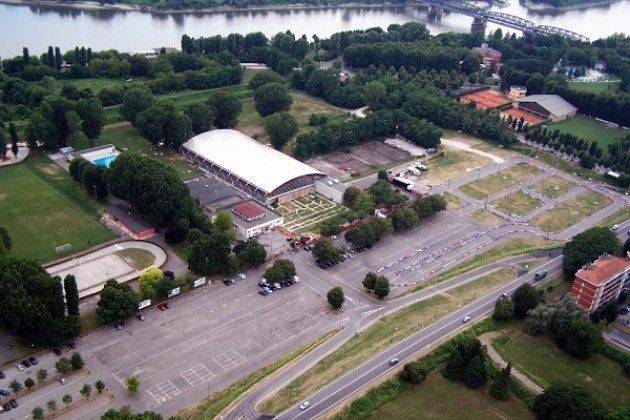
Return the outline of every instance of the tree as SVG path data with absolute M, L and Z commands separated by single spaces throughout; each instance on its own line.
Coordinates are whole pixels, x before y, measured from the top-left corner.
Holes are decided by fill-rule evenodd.
M 284 284 L 291 281 L 296 274 L 295 266 L 292 261 L 284 259 L 279 259 L 274 262 L 272 266 L 267 269 L 264 274 L 265 279 L 272 284 L 277 283 Z
M 287 112 L 277 112 L 265 118 L 263 122 L 266 134 L 268 135 L 274 148 L 281 150 L 284 146 L 298 131 L 298 126 L 297 122 L 293 116 Z
M 191 122 L 192 131 L 197 134 L 210 130 L 214 120 L 214 115 L 212 109 L 208 104 L 202 103 L 192 103 L 187 106 L 184 111 L 186 115 L 190 118 Z
M 1 226 L 0 227 L 0 248 L 4 246 L 4 249 L 9 250 L 12 248 L 12 240 L 8 231 L 5 227 Z
M 137 394 L 140 385 L 140 381 L 137 377 L 133 376 L 132 377 L 128 377 L 125 382 L 129 395 L 133 395 Z
M 164 276 L 162 270 L 156 267 L 150 267 L 145 270 L 140 276 L 138 283 L 140 294 L 143 299 L 155 299 L 157 295 L 157 289 L 160 282 Z
M 178 111 L 172 101 L 160 101 L 137 114 L 134 124 L 145 138 L 151 143 L 157 146 L 162 144 L 176 149 L 188 139 L 192 136 L 192 123 L 190 118 L 185 114 Z
M 265 248 L 255 239 L 251 238 L 244 242 L 238 250 L 235 249 L 236 254 L 239 266 L 245 268 L 257 267 L 265 262 L 267 254 Z
M 381 299 L 385 298 L 389 293 L 390 291 L 390 283 L 388 278 L 384 276 L 378 276 L 375 282 L 374 289 L 374 294 Z
M 18 155 L 19 150 L 18 141 L 18 136 L 16 126 L 14 122 L 9 123 L 9 133 L 11 140 L 11 149 L 14 156 L 15 157 L 19 156 Z
M 83 368 L 84 364 L 84 362 L 81 356 L 78 352 L 74 352 L 71 356 L 70 362 L 73 370 L 79 370 Z
M 77 102 L 76 109 L 78 114 L 81 118 L 82 122 L 82 130 L 87 138 L 93 140 L 99 137 L 105 122 L 105 117 L 102 103 L 97 98 L 89 98 L 87 99 L 81 99 Z
M 67 373 L 71 371 L 72 367 L 73 367 L 71 361 L 64 357 L 62 357 L 55 363 L 55 367 L 58 373 L 62 375 L 66 375 Z
M 33 409 L 31 413 L 33 419 L 42 419 L 44 415 L 44 410 L 40 407 L 38 406 Z
M 30 378 L 25 379 L 24 384 L 25 387 L 30 391 L 35 384 L 35 382 L 32 378 L 28 377 Z
M 563 349 L 573 356 L 579 359 L 585 359 L 589 357 L 600 348 L 602 343 L 601 332 L 588 320 L 582 317 L 578 317 L 570 322 L 562 337 L 559 337 L 560 345 Z
M 343 197 L 343 201 L 344 205 L 349 206 L 352 204 L 361 192 L 361 190 L 354 186 L 349 186 L 344 192 Z
M 111 409 L 101 416 L 101 420 L 162 420 L 162 416 L 154 412 L 146 411 L 142 413 L 136 414 L 132 413 L 129 407 L 125 406 L 119 410 Z
M 504 401 L 509 399 L 509 384 L 511 373 L 511 364 L 508 363 L 505 368 L 503 368 L 494 382 L 490 388 L 490 393 L 495 399 L 499 400 Z
M 563 268 L 566 278 L 572 281 L 576 272 L 584 265 L 591 263 L 604 253 L 615 254 L 620 246 L 620 242 L 614 233 L 609 229 L 604 227 L 589 229 L 573 237 L 572 240 L 565 244 L 563 251 Z
M 337 264 L 341 260 L 341 256 L 343 252 L 341 248 L 335 245 L 330 238 L 325 237 L 321 237 L 315 244 L 313 248 L 313 253 L 316 259 L 323 263 Z
M 392 213 L 391 217 L 392 225 L 395 231 L 401 231 L 408 230 L 414 227 L 419 221 L 419 217 L 417 213 L 412 208 L 406 207 L 402 207 L 397 209 Z
M 512 300 L 508 299 L 501 299 L 497 301 L 496 300 L 493 316 L 494 319 L 500 321 L 506 321 L 511 319 L 514 314 L 514 304 Z
M 512 295 L 512 300 L 514 304 L 514 312 L 519 318 L 524 318 L 529 310 L 534 309 L 540 303 L 541 299 L 540 294 L 534 287 L 527 283 L 525 283 L 517 288 Z
M 0 158 L 4 160 L 5 158 L 6 160 L 7 148 L 7 139 L 3 129 L 1 125 L 0 128 Z
M 422 366 L 417 360 L 416 362 L 408 363 L 403 366 L 403 369 L 400 374 L 400 378 L 404 381 L 409 383 L 418 384 L 424 381 L 429 371 L 426 367 Z
M 134 123 L 138 114 L 152 106 L 154 100 L 152 94 L 147 89 L 140 87 L 135 87 L 128 90 L 123 96 L 120 109 L 121 116 L 126 120 Z
M 139 297 L 127 283 L 119 283 L 115 280 L 108 280 L 100 294 L 100 299 L 96 311 L 98 320 L 101 325 L 104 325 L 131 317 L 138 309 Z
M 81 395 L 86 399 L 89 399 L 90 395 L 91 395 L 92 389 L 91 385 L 87 384 L 84 384 L 82 388 L 80 390 Z
M 66 404 L 66 408 L 67 407 L 72 403 L 73 399 L 71 395 L 67 394 L 65 394 L 62 398 L 63 403 Z
M 468 387 L 473 388 L 479 388 L 484 386 L 487 380 L 487 375 L 486 370 L 483 359 L 481 355 L 478 354 L 473 357 L 465 368 L 463 372 L 462 380 Z
M 183 217 L 176 220 L 175 223 L 170 226 L 165 233 L 165 240 L 171 244 L 177 244 L 181 243 L 186 240 L 190 229 L 189 222 L 186 218 Z
M 100 395 L 105 388 L 105 385 L 103 381 L 99 380 L 97 380 L 94 385 L 95 388 Z
M 37 380 L 37 382 L 41 384 L 42 383 L 45 381 L 48 376 L 48 373 L 46 369 L 39 369 L 36 374 Z
M 341 287 L 337 286 L 330 289 L 327 294 L 327 300 L 332 310 L 337 310 L 341 309 L 345 299 L 343 291 Z
M 389 177 L 388 173 L 386 169 L 380 169 L 378 172 L 377 176 L 379 180 L 381 180 L 388 181 Z
M 69 315 L 79 315 L 79 298 L 78 289 L 75 277 L 69 274 L 64 279 L 64 288 L 67 310 Z
M 274 113 L 282 111 L 288 111 L 293 101 L 293 100 L 289 93 L 287 86 L 284 84 L 273 82 L 261 86 L 256 89 L 254 93 L 254 100 L 256 109 L 262 117 L 266 117 Z
M 9 383 L 9 388 L 16 394 L 17 394 L 23 389 L 22 384 L 21 384 L 16 380 L 15 379 Z
M 53 412 L 56 410 L 56 401 L 51 399 L 51 400 L 48 401 L 47 404 L 48 411 Z
M 605 418 L 606 410 L 602 403 L 588 391 L 580 385 L 572 383 L 558 383 L 552 385 L 535 399 L 533 410 L 535 414 L 539 419 L 560 420 L 564 419 L 583 420 L 601 420 Z
M 263 70 L 257 72 L 250 80 L 248 84 L 249 89 L 254 91 L 260 87 L 269 83 L 275 83 L 286 84 L 286 79 L 279 74 L 273 71 L 269 70 Z
M 384 84 L 378 81 L 373 81 L 364 85 L 362 92 L 362 98 L 366 105 L 370 107 L 370 109 L 374 111 L 380 109 L 384 106 L 384 102 L 387 96 L 387 92 L 386 88 Z
M 366 274 L 362 282 L 364 288 L 368 290 L 373 291 L 375 287 L 378 275 L 371 271 L 367 273 Z
M 213 111 L 214 119 L 214 125 L 218 128 L 231 128 L 236 125 L 238 116 L 242 109 L 242 103 L 231 93 L 226 91 L 220 90 L 213 95 L 207 103 Z

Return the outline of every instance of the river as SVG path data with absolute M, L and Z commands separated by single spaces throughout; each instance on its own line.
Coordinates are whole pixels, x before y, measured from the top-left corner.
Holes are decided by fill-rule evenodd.
M 113 10 L 81 10 L 62 7 L 0 4 L 0 58 L 21 54 L 22 46 L 27 46 L 33 54 L 44 52 L 49 45 L 59 46 L 63 51 L 78 46 L 91 46 L 94 50 L 115 49 L 120 51 L 139 52 L 158 46 L 168 46 L 179 47 L 181 35 L 188 34 L 193 37 L 259 31 L 269 35 L 288 29 L 297 35 L 328 37 L 334 32 L 379 26 L 385 28 L 390 24 L 417 21 L 425 23 L 432 33 L 451 31 L 469 31 L 472 18 L 452 13 L 443 15 L 440 21 L 430 22 L 427 18 L 426 10 L 411 6 L 401 7 L 364 7 L 231 12 L 197 12 L 168 14 Z M 630 0 L 623 0 L 609 5 L 559 12 L 529 11 L 516 0 L 509 0 L 509 4 L 504 7 L 493 5 L 492 10 L 499 10 L 531 20 L 536 23 L 561 27 L 589 36 L 592 40 L 618 32 L 627 32 L 630 19 Z M 496 25 L 488 24 L 488 30 L 496 29 Z

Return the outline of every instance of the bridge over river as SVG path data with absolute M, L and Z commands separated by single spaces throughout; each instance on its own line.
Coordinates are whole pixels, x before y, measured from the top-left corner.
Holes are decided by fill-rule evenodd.
M 430 14 L 440 16 L 443 10 L 447 10 L 475 18 L 472 25 L 472 30 L 483 30 L 488 21 L 511 28 L 519 30 L 525 33 L 548 36 L 557 35 L 572 41 L 581 42 L 589 42 L 589 38 L 576 32 L 552 26 L 542 25 L 538 25 L 531 21 L 526 19 L 508 14 L 481 8 L 472 3 L 460 0 L 420 0 L 421 2 L 430 5 Z

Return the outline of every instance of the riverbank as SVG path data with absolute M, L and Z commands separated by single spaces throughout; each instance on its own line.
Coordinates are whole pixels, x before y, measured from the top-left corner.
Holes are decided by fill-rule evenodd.
M 396 7 L 419 6 L 416 2 L 410 1 L 402 4 L 386 2 L 378 3 L 370 3 L 352 2 L 333 5 L 312 5 L 300 3 L 242 7 L 238 7 L 220 6 L 207 8 L 167 9 L 160 9 L 148 6 L 139 6 L 121 3 L 111 4 L 103 4 L 92 1 L 68 2 L 56 0 L 0 0 L 0 4 L 4 4 L 34 6 L 52 8 L 61 8 L 81 10 L 99 10 L 122 11 L 131 11 L 158 14 L 213 13 L 226 13 L 231 12 L 235 13 L 277 11 L 296 10 L 317 10 L 367 8 L 380 9 Z
M 562 12 L 574 10 L 580 10 L 592 8 L 597 7 L 608 6 L 619 1 L 620 0 L 611 0 L 593 1 L 585 3 L 573 5 L 563 6 L 559 7 L 547 4 L 535 2 L 531 0 L 521 0 L 521 4 L 527 9 L 531 11 L 542 12 Z

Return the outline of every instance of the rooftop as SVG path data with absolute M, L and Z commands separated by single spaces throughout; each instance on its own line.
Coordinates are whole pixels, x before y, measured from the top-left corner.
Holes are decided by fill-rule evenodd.
M 141 233 L 145 231 L 154 228 L 147 223 L 136 213 L 130 208 L 122 204 L 112 205 L 113 206 L 108 207 L 107 212 L 114 218 L 122 223 L 134 233 Z
M 248 201 L 236 205 L 232 207 L 232 211 L 238 216 L 247 221 L 250 221 L 264 217 L 265 212 L 260 206 L 256 206 L 252 201 Z
M 630 258 L 622 258 L 606 254 L 604 254 L 597 259 L 594 263 L 585 266 L 576 272 L 576 276 L 593 285 L 598 286 L 626 270 L 630 269 Z
M 185 142 L 182 147 L 192 152 L 224 170 L 245 181 L 266 193 L 270 193 L 287 183 L 297 178 L 310 175 L 317 176 L 324 176 L 321 172 L 283 153 L 261 143 L 238 131 L 230 129 L 218 129 L 202 133 Z
M 571 104 L 558 95 L 530 95 L 516 100 L 516 102 L 523 103 L 530 103 L 534 102 L 538 104 L 544 108 L 551 113 L 557 115 L 562 115 L 573 112 L 578 110 Z
M 228 207 L 234 204 L 245 200 L 245 194 L 228 184 L 212 176 L 202 176 L 186 182 L 191 197 L 203 207 L 207 207 L 210 211 L 214 211 L 218 209 Z
M 476 108 L 483 110 L 499 108 L 509 104 L 512 101 L 506 97 L 501 93 L 491 89 L 486 89 L 465 94 L 460 97 L 460 103 L 466 104 L 474 101 L 476 105 Z
M 233 217 L 232 220 L 235 225 L 242 227 L 246 229 L 256 226 L 264 224 L 282 217 L 282 216 L 252 200 L 238 204 L 232 207 L 232 213 L 236 213 L 238 217 Z M 249 215 L 254 218 L 248 220 L 238 213 Z

